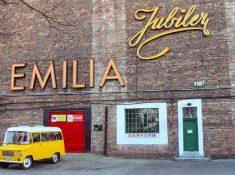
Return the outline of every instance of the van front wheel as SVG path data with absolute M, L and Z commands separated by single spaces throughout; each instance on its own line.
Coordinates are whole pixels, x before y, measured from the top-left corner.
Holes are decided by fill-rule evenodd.
M 52 158 L 51 161 L 54 165 L 55 164 L 59 161 L 60 157 L 58 153 L 55 153 Z
M 21 165 L 21 168 L 25 170 L 28 169 L 30 169 L 32 167 L 33 161 L 31 157 L 29 156 L 27 157 L 26 157 L 24 161 Z

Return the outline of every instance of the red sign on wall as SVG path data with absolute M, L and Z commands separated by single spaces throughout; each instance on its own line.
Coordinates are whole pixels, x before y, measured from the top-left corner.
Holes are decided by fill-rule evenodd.
M 128 134 L 128 137 L 131 138 L 152 138 L 157 136 L 157 134 L 155 133 L 132 133 Z

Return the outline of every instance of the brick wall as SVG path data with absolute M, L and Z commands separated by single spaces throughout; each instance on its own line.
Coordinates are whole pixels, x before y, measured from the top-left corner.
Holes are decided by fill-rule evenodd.
M 92 124 L 104 124 L 104 107 L 109 106 L 108 153 L 114 155 L 124 155 L 156 157 L 160 156 L 171 157 L 178 154 L 178 136 L 177 101 L 181 99 L 199 98 L 203 100 L 203 117 L 205 149 L 206 155 L 218 157 L 223 156 L 229 157 L 235 155 L 234 140 L 234 101 L 232 97 L 233 93 L 230 88 L 233 78 L 234 32 L 233 17 L 234 5 L 232 1 L 167 1 L 141 1 L 137 0 L 129 1 L 124 0 L 92 1 L 37 1 L 31 1 L 33 6 L 43 10 L 49 9 L 54 6 L 58 7 L 48 13 L 58 20 L 73 25 L 71 26 L 59 26 L 60 31 L 48 27 L 47 21 L 40 15 L 19 4 L 11 6 L 12 12 L 7 7 L 2 11 L 10 18 L 3 23 L 12 34 L 7 39 L 0 43 L 0 118 L 0 126 L 1 140 L 7 127 L 25 124 L 42 124 L 42 108 L 78 108 L 92 106 Z M 158 59 L 147 61 L 140 60 L 136 56 L 136 48 L 130 48 L 127 43 L 145 24 L 134 19 L 134 12 L 142 7 L 151 8 L 155 6 L 161 6 L 158 16 L 166 15 L 172 8 L 176 6 L 189 8 L 192 4 L 197 4 L 199 11 L 209 12 L 210 21 L 208 28 L 212 34 L 208 37 L 202 36 L 200 32 L 196 31 L 179 33 L 166 36 L 151 44 L 144 52 L 148 54 L 161 49 L 165 46 L 170 46 L 170 52 Z M 116 145 L 116 103 L 137 102 L 144 102 L 148 101 L 155 102 L 167 102 L 168 112 L 168 132 L 169 142 L 168 146 L 151 145 L 147 146 Z M 69 83 L 67 89 L 61 89 L 62 62 L 65 58 L 69 61 L 68 74 L 72 76 L 72 60 L 77 59 L 79 66 L 79 81 L 89 83 L 89 60 L 92 56 L 95 61 L 95 88 L 73 89 Z M 50 81 L 43 92 L 37 83 L 33 91 L 29 89 L 29 82 L 34 61 L 38 62 L 41 72 L 44 74 L 50 60 L 54 60 L 58 84 L 58 89 L 52 90 Z M 98 88 L 98 83 L 110 57 L 114 58 L 127 86 L 121 89 L 117 82 L 108 82 L 103 89 Z M 26 85 L 26 90 L 22 92 L 11 92 L 9 88 L 10 76 L 10 63 L 27 62 L 27 66 L 20 71 L 25 71 L 26 77 L 17 83 Z M 103 153 L 104 133 L 92 131 L 91 142 L 92 152 Z M 192 83 L 199 80 L 204 80 L 206 85 L 202 88 L 195 88 Z M 149 31 L 147 37 L 155 32 Z M 72 78 L 68 76 L 68 83 Z

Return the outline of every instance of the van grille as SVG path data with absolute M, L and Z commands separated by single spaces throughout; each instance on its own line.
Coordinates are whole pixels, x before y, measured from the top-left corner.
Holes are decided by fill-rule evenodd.
M 2 151 L 2 155 L 5 156 L 13 157 L 14 156 L 14 152 L 12 151 Z

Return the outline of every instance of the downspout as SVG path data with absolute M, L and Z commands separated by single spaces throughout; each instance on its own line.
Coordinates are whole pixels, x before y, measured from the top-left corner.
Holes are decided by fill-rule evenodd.
M 108 132 L 107 134 L 108 126 L 108 106 L 106 106 L 105 109 L 105 114 L 104 129 L 104 150 L 103 155 L 106 156 L 107 156 L 107 144 Z

